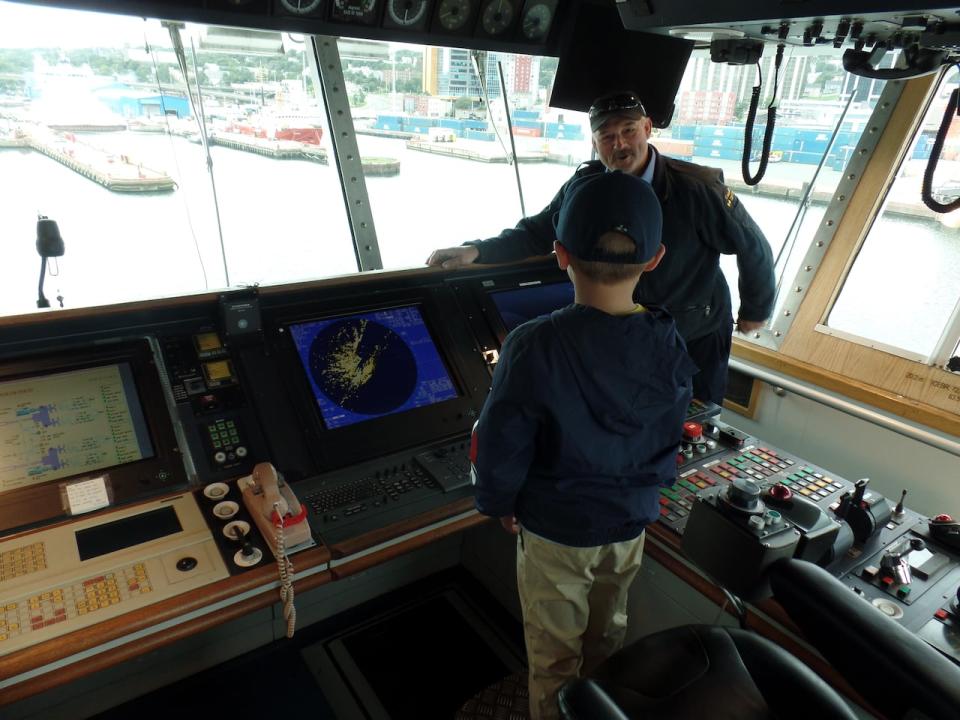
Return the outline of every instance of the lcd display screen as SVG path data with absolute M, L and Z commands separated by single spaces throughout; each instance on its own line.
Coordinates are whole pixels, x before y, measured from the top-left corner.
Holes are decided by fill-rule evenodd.
M 93 472 L 152 457 L 154 452 L 130 365 L 126 363 L 114 364 L 0 382 L 0 491 L 13 490 L 83 473 Z
M 443 402 L 458 397 L 459 393 L 444 363 L 418 306 L 405 306 L 362 313 L 355 313 L 292 324 L 289 328 L 300 362 L 306 374 L 324 425 L 331 430 Z
M 538 283 L 506 290 L 494 291 L 490 295 L 499 313 L 505 329 L 509 332 L 523 323 L 573 303 L 574 297 L 574 288 L 571 282 L 546 283 Z

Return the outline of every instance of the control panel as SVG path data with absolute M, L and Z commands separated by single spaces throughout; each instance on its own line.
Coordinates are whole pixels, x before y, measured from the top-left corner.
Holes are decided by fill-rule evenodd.
M 203 586 L 229 576 L 192 494 L 186 494 L 88 518 L 0 541 L 0 583 L 4 591 L 0 607 L 0 656 L 49 639 L 52 639 Z
M 852 482 L 812 463 L 764 443 L 713 417 L 701 423 L 687 422 L 677 460 L 679 477 L 673 487 L 661 489 L 660 523 L 679 535 L 685 554 L 712 577 L 733 592 L 750 601 L 764 597 L 769 589 L 762 580 L 765 568 L 781 557 L 798 557 L 822 565 L 874 608 L 894 619 L 951 658 L 960 663 L 960 524 L 947 514 L 928 519 L 905 507 L 905 491 L 896 503 L 871 490 L 867 479 Z
M 414 453 L 400 453 L 300 481 L 296 485 L 296 491 L 308 509 L 310 525 L 320 540 L 329 545 L 414 515 L 448 504 L 454 500 L 472 495 L 468 454 L 469 440 L 462 438 L 432 446 Z
M 169 385 L 181 425 L 184 430 L 198 478 L 204 483 L 238 476 L 248 472 L 260 454 L 263 443 L 241 382 L 237 364 L 228 346 L 217 331 L 206 329 L 194 333 L 164 337 L 160 344 Z

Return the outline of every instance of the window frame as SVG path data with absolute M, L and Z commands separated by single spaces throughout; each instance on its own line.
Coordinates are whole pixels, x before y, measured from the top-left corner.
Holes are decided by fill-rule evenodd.
M 779 363 L 806 369 L 817 368 L 818 375 L 843 379 L 850 395 L 867 394 L 876 402 L 895 407 L 898 412 L 912 418 L 923 415 L 935 425 L 953 425 L 948 418 L 960 415 L 960 377 L 941 368 L 895 355 L 873 343 L 873 347 L 855 342 L 835 331 L 829 334 L 817 330 L 824 325 L 842 284 L 872 224 L 880 210 L 887 192 L 923 118 L 916 108 L 927 108 L 938 85 L 939 75 L 933 74 L 905 81 L 890 82 L 903 87 L 885 125 L 877 128 L 878 141 L 847 202 L 845 211 L 838 220 L 835 235 L 824 252 L 822 264 L 812 278 L 794 317 L 790 332 L 785 335 L 777 353 Z M 734 353 L 740 356 L 750 355 L 743 340 L 736 338 Z

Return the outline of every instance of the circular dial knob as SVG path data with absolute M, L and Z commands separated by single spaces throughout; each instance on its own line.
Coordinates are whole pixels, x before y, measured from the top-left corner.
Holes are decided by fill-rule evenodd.
M 438 7 L 438 19 L 442 27 L 448 31 L 455 31 L 461 29 L 466 24 L 470 17 L 471 5 L 470 0 L 441 0 Z
M 481 15 L 481 24 L 484 30 L 490 36 L 502 34 L 510 27 L 514 14 L 514 8 L 510 0 L 487 0 L 483 7 Z
M 541 40 L 545 38 L 549 30 L 552 18 L 552 12 L 550 7 L 542 2 L 528 7 L 521 20 L 521 25 L 523 34 L 527 39 L 535 41 Z
M 409 26 L 414 25 L 424 18 L 427 7 L 427 0 L 389 0 L 387 6 L 387 12 L 390 19 L 399 26 Z
M 749 512 L 755 512 L 761 509 L 762 505 L 760 501 L 760 487 L 755 481 L 738 478 L 726 487 L 726 499 L 730 505 L 737 509 Z
M 322 0 L 280 0 L 281 6 L 289 13 L 297 15 L 306 15 L 315 11 L 320 5 Z

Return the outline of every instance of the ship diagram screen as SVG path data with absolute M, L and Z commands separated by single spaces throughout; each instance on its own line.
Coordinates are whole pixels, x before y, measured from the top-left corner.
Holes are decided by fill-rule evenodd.
M 299 358 L 305 370 L 320 413 L 327 428 L 333 429 L 437 403 L 458 397 L 458 393 L 417 306 L 409 306 L 330 318 L 291 325 L 290 330 Z
M 151 457 L 154 453 L 130 366 L 125 363 L 0 382 L 0 491 L 35 485 L 65 477 L 96 471 Z

